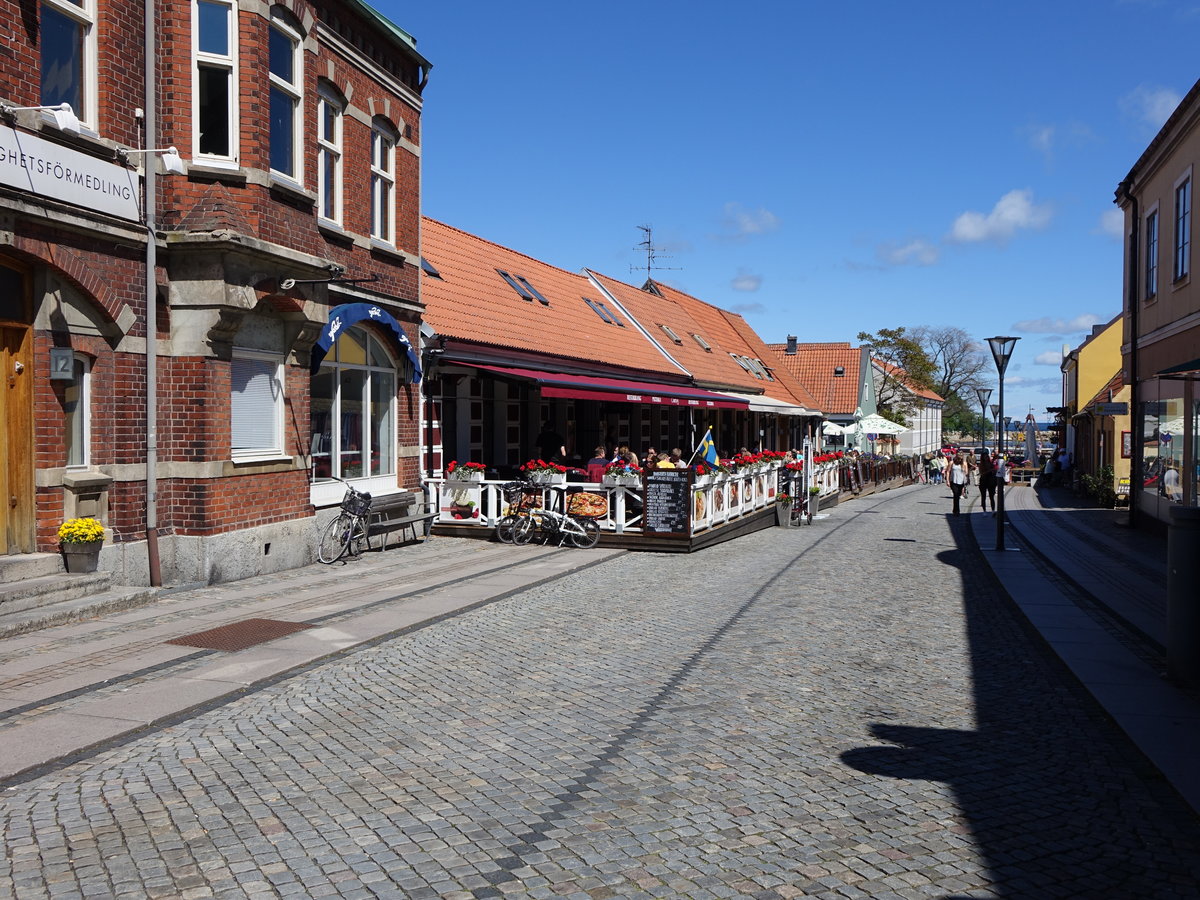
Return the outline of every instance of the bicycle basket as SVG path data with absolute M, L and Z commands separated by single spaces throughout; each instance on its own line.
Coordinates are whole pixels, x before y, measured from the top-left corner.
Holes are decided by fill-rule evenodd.
M 370 510 L 372 499 L 370 494 L 356 491 L 352 489 L 347 492 L 340 507 L 353 515 L 364 516 L 368 514 Z

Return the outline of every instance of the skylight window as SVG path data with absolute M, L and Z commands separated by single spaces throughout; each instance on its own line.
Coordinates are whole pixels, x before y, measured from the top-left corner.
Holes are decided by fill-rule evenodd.
M 420 261 L 421 267 L 424 272 L 434 278 L 442 279 L 440 272 L 427 260 L 421 256 Z
M 677 344 L 682 344 L 682 340 L 667 324 L 660 324 L 659 326 L 672 341 Z
M 532 302 L 534 296 L 520 285 L 514 277 L 505 271 L 497 268 L 496 270 L 501 277 L 515 290 L 522 299 Z
M 757 379 L 762 380 L 764 376 L 757 371 L 752 360 L 746 357 L 731 353 L 730 355 L 742 368 Z
M 612 321 L 612 322 L 620 327 L 624 327 L 624 322 L 602 301 L 596 301 L 596 305 L 606 313 Z
M 712 352 L 711 346 L 699 334 L 693 333 L 692 334 L 693 339 L 707 352 Z
M 597 302 L 585 297 L 583 297 L 584 302 L 605 322 L 609 324 L 616 324 L 613 320 L 603 308 Z
M 549 306 L 550 302 L 523 276 L 517 274 L 516 278 L 529 294 L 536 298 L 539 302 L 545 306 Z

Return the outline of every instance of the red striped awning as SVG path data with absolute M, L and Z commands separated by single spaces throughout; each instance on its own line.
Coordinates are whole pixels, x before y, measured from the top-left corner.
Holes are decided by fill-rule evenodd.
M 503 367 L 465 363 L 473 368 L 490 372 L 505 378 L 526 380 L 538 384 L 543 398 L 587 399 L 701 409 L 748 409 L 748 401 L 684 385 L 671 385 L 550 372 L 543 370 Z

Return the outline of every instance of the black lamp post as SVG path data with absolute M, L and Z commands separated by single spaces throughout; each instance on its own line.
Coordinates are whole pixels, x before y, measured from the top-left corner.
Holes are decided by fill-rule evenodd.
M 990 407 L 997 436 L 996 440 L 999 441 L 999 437 L 1001 426 L 999 415 L 1000 409 L 999 404 L 993 403 Z
M 999 413 L 1003 416 L 1004 402 L 1004 376 L 1018 337 L 1004 336 L 987 338 L 997 368 L 999 379 L 999 392 L 998 401 Z M 1004 480 L 998 480 L 997 487 L 996 515 L 997 523 L 996 551 L 1004 551 Z M 1005 449 L 1005 436 L 1002 431 L 1000 438 L 1000 445 L 997 451 L 1003 454 Z
M 977 388 L 976 393 L 981 406 L 981 435 L 980 450 L 984 448 L 986 440 L 987 405 L 993 390 L 989 388 Z

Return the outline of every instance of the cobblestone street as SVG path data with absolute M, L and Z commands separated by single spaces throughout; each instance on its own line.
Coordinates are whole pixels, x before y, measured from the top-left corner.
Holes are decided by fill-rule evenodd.
M 1200 880 L 1200 829 L 1192 815 L 1017 616 L 940 487 L 913 487 L 855 500 L 808 528 L 774 528 L 691 555 L 630 553 L 311 669 L 173 725 L 2 791 L 0 896 L 35 897 L 611 897 L 1195 898 Z

